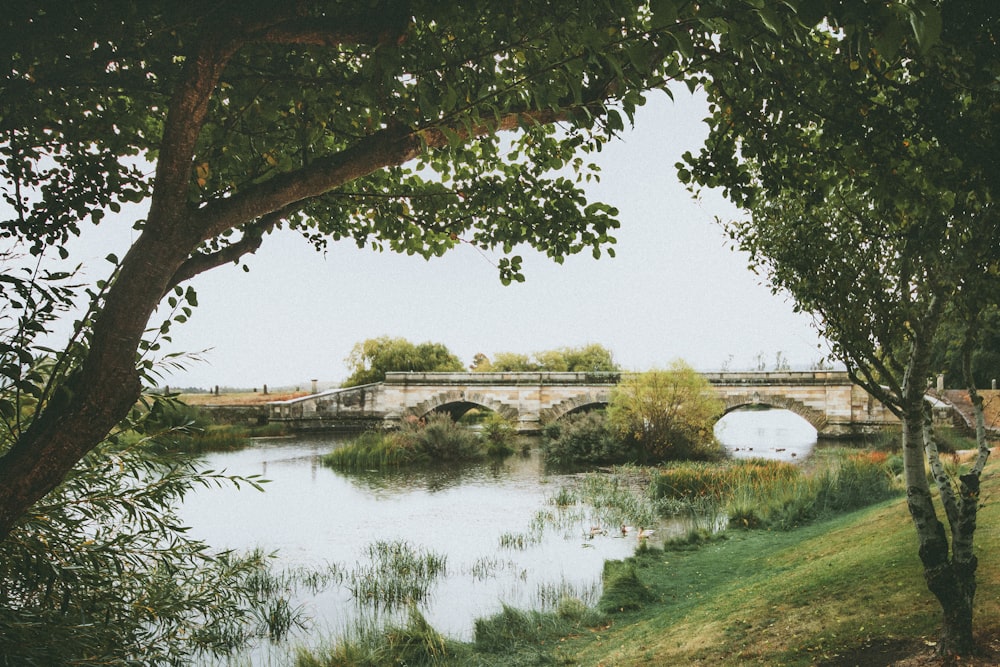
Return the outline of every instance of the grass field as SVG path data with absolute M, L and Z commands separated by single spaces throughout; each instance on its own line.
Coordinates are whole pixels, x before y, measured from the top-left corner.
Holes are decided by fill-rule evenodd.
M 636 573 L 655 599 L 637 611 L 614 615 L 605 627 L 568 638 L 559 648 L 563 664 L 588 665 L 928 665 L 939 625 L 939 607 L 925 587 L 916 551 L 916 536 L 903 500 L 895 500 L 791 532 L 733 532 L 728 539 L 687 551 L 651 551 L 635 558 Z M 1000 463 L 994 462 L 983 477 L 983 501 L 976 541 L 980 566 L 975 623 L 982 644 L 995 648 L 992 655 L 959 664 L 995 665 L 1000 655 L 995 650 L 1000 630 L 1000 523 Z

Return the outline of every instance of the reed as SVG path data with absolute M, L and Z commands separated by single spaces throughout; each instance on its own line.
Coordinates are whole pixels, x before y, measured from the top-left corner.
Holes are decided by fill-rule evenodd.
M 352 471 L 392 468 L 416 463 L 419 457 L 417 452 L 395 433 L 383 433 L 371 431 L 361 434 L 352 442 L 325 455 L 321 460 L 324 465 L 335 468 Z
M 593 473 L 585 475 L 577 491 L 580 501 L 594 507 L 595 523 L 604 526 L 618 526 L 622 524 L 652 526 L 661 514 L 660 507 L 655 499 L 645 492 L 645 477 L 638 473 L 639 469 L 631 467 L 619 467 L 613 469 L 611 473 Z
M 459 643 L 448 640 L 430 625 L 415 604 L 410 604 L 405 624 L 392 624 L 384 628 L 362 621 L 357 622 L 334 647 L 317 650 L 298 649 L 294 667 L 387 667 L 393 665 L 423 666 L 448 664 L 468 653 L 468 649 Z
M 451 463 L 481 460 L 485 456 L 483 443 L 478 435 L 457 424 L 446 414 L 435 414 L 424 420 L 407 420 L 399 431 L 369 431 L 361 434 L 352 442 L 329 453 L 321 459 L 324 465 L 347 471 L 357 472 L 442 463 Z
M 368 546 L 368 563 L 351 572 L 346 578 L 346 585 L 358 605 L 370 605 L 382 609 L 393 609 L 405 603 L 419 602 L 426 599 L 435 580 L 446 573 L 446 557 L 435 553 L 414 547 L 404 540 L 391 541 L 376 541 Z
M 171 429 L 154 436 L 152 442 L 160 451 L 194 455 L 198 455 L 215 452 L 237 451 L 250 446 L 251 441 L 248 429 L 232 426 L 211 426 L 201 430 L 182 428 Z
M 537 544 L 541 541 L 541 534 L 536 531 L 528 533 L 518 533 L 506 532 L 500 535 L 499 540 L 499 545 L 501 549 L 522 550 L 526 549 L 530 546 Z
M 731 527 L 789 529 L 815 520 L 866 506 L 898 495 L 901 491 L 895 480 L 885 452 L 847 452 L 831 458 L 826 465 L 808 473 L 801 471 L 790 477 L 780 472 L 776 474 L 761 474 L 760 470 L 746 476 L 724 490 Z
M 584 606 L 595 605 L 601 596 L 601 584 L 598 580 L 590 584 L 574 584 L 564 579 L 557 583 L 542 583 L 537 586 L 536 598 L 542 611 L 556 611 L 566 600 L 575 600 Z

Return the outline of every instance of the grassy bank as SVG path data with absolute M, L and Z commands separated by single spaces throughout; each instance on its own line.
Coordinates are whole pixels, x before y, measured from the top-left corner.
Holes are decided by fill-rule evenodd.
M 626 561 L 608 562 L 605 572 L 605 593 L 598 610 L 584 608 L 577 600 L 562 600 L 556 613 L 525 612 L 511 609 L 476 623 L 476 641 L 464 644 L 443 639 L 416 613 L 405 627 L 391 628 L 386 635 L 349 643 L 350 664 L 390 665 L 401 655 L 398 641 L 405 642 L 407 664 L 477 665 L 755 665 L 824 666 L 871 665 L 927 665 L 940 622 L 938 605 L 925 587 L 916 552 L 916 538 L 903 499 L 897 498 L 791 530 L 730 530 L 725 537 L 697 545 L 678 545 L 666 550 L 646 549 Z M 977 551 L 981 562 L 975 626 L 986 644 L 993 645 L 1000 632 L 1000 509 L 994 501 L 1000 491 L 996 462 L 984 474 Z M 299 666 L 327 666 L 345 663 L 333 653 L 327 656 L 301 655 Z M 966 665 L 996 664 L 995 656 Z
M 611 615 L 605 627 L 578 634 L 560 645 L 556 659 L 567 664 L 592 665 L 886 665 L 907 656 L 929 652 L 939 627 L 939 609 L 924 583 L 916 551 L 916 538 L 903 500 L 895 500 L 790 532 L 745 531 L 731 533 L 729 539 L 688 551 L 649 551 L 629 561 L 651 598 L 640 610 Z M 1000 478 L 994 463 L 984 476 L 983 499 L 977 543 L 980 565 L 975 625 L 983 636 L 993 637 L 1000 633 L 1000 507 L 990 500 L 1000 492 Z

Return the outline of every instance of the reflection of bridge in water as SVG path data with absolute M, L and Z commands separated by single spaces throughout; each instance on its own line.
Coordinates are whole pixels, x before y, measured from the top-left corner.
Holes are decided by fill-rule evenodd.
M 544 425 L 570 414 L 606 405 L 622 374 L 616 373 L 388 373 L 384 382 L 327 391 L 269 405 L 269 420 L 286 423 L 299 429 L 352 428 L 396 423 L 408 417 L 422 417 L 432 412 L 448 412 L 455 418 L 474 408 L 494 411 L 516 424 L 522 433 L 538 432 Z M 898 420 L 879 402 L 851 382 L 846 372 L 830 371 L 778 372 L 704 373 L 724 404 L 724 414 L 743 407 L 767 406 L 789 410 L 805 419 L 816 429 L 820 437 L 845 437 L 877 431 L 887 426 L 898 425 Z

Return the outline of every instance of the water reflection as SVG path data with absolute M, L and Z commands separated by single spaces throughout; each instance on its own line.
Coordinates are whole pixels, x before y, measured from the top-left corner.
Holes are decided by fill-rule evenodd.
M 715 436 L 736 458 L 750 458 L 761 457 L 789 461 L 801 461 L 809 455 L 817 443 L 817 430 L 803 418 L 785 409 L 756 409 L 736 410 L 723 417 L 715 426 Z

